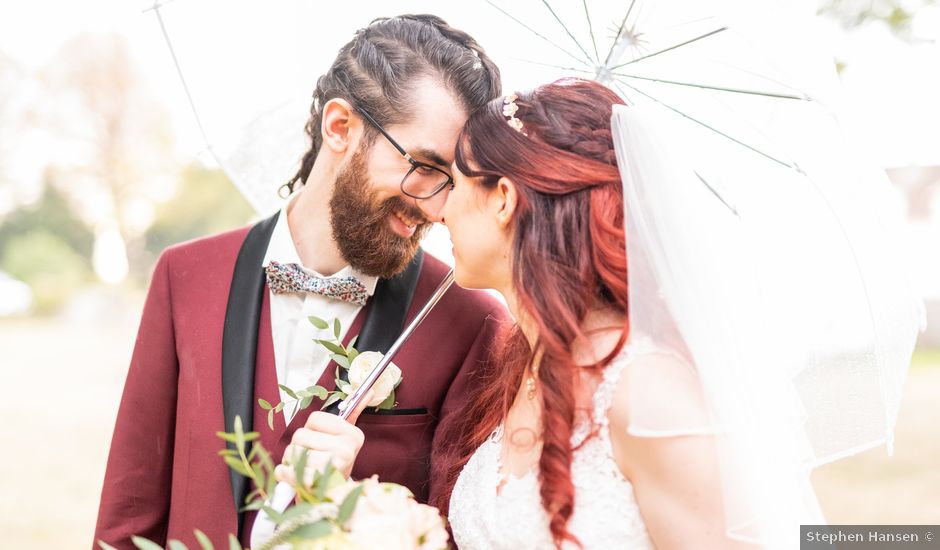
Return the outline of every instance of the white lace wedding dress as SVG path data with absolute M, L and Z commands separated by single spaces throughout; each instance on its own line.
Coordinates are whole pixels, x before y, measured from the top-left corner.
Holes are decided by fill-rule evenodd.
M 500 455 L 503 429 L 501 425 L 474 454 L 461 472 L 453 490 L 449 517 L 455 540 L 460 550 L 497 550 L 554 549 L 547 516 L 542 506 L 536 472 L 531 471 L 521 478 L 501 472 Z M 580 541 L 585 549 L 649 549 L 653 547 L 640 514 L 631 483 L 623 477 L 613 457 L 607 415 L 620 373 L 629 361 L 629 353 L 626 349 L 605 368 L 603 379 L 594 396 L 593 415 L 599 429 L 597 434 L 574 453 L 571 470 L 575 491 L 575 509 L 567 527 Z M 572 437 L 572 444 L 577 445 L 587 437 L 592 427 L 585 420 L 576 424 Z M 575 548 L 567 543 L 564 548 Z

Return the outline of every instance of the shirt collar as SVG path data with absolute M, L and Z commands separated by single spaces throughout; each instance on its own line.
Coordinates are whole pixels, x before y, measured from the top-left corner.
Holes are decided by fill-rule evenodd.
M 353 276 L 361 282 L 369 295 L 373 296 L 379 277 L 366 275 L 348 265 L 331 275 L 322 274 L 303 265 L 296 250 L 287 218 L 287 212 L 289 207 L 303 189 L 302 187 L 290 196 L 278 214 L 278 218 L 275 224 L 262 265 L 266 267 L 273 261 L 283 264 L 296 264 L 309 274 L 319 277 L 342 277 Z

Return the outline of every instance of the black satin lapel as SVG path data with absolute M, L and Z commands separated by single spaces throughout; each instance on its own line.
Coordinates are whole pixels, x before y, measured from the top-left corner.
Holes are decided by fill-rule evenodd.
M 423 251 L 420 247 L 416 255 L 403 272 L 389 279 L 380 279 L 371 298 L 368 311 L 355 346 L 358 351 L 376 351 L 386 353 L 404 329 L 407 314 L 412 302 L 423 263 Z M 325 410 L 333 414 L 338 414 L 338 403 L 335 403 Z M 348 372 L 339 368 L 341 380 L 348 381 Z
M 370 309 L 361 329 L 356 348 L 361 351 L 376 351 L 386 353 L 401 333 L 414 295 L 423 262 L 423 252 L 421 248 L 403 272 L 389 279 L 380 279 L 377 284 Z
M 253 413 L 254 383 L 260 317 L 265 285 L 265 276 L 262 265 L 278 213 L 252 227 L 245 238 L 236 261 L 229 294 L 223 331 L 222 348 L 222 390 L 225 430 L 232 433 L 236 416 L 240 416 L 244 432 L 252 431 Z M 236 510 L 240 509 L 247 494 L 247 479 L 233 470 L 229 470 Z M 238 513 L 239 533 L 242 528 L 244 514 Z M 227 446 L 234 449 L 234 443 Z

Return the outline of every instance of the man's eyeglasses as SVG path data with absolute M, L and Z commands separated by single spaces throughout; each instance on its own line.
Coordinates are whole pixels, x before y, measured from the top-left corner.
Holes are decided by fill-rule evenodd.
M 387 139 L 392 146 L 410 163 L 411 167 L 402 180 L 400 186 L 402 193 L 414 199 L 428 199 L 436 195 L 445 189 L 451 190 L 454 184 L 451 174 L 432 165 L 417 161 L 398 144 L 372 116 L 360 108 L 355 109 L 359 113 Z

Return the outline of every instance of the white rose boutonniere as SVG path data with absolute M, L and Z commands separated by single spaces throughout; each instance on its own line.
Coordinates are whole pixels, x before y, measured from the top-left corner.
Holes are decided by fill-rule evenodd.
M 353 337 L 345 347 L 340 340 L 341 328 L 339 320 L 335 318 L 332 323 L 311 315 L 308 320 L 320 330 L 332 329 L 332 339 L 317 339 L 316 342 L 328 350 L 331 358 L 338 366 L 335 373 L 336 390 L 330 391 L 318 384 L 299 390 L 295 390 L 279 384 L 280 389 L 291 398 L 287 401 L 282 401 L 274 405 L 263 399 L 258 400 L 259 406 L 268 412 L 268 426 L 273 429 L 274 415 L 290 405 L 294 406 L 294 412 L 308 408 L 316 398 L 323 400 L 322 410 L 341 400 L 345 399 L 360 387 L 373 369 L 383 357 L 382 353 L 370 351 L 360 353 L 354 347 L 357 337 Z M 393 409 L 396 405 L 395 390 L 402 380 L 402 372 L 393 362 L 386 369 L 373 387 L 375 394 L 368 406 L 381 410 Z
M 395 402 L 394 391 L 401 382 L 402 374 L 400 368 L 391 362 L 373 386 L 375 394 L 367 406 L 382 408 L 391 408 Z M 368 376 L 384 356 L 380 352 L 368 351 L 358 354 L 352 362 L 348 371 L 347 395 L 353 393 L 361 386 Z

